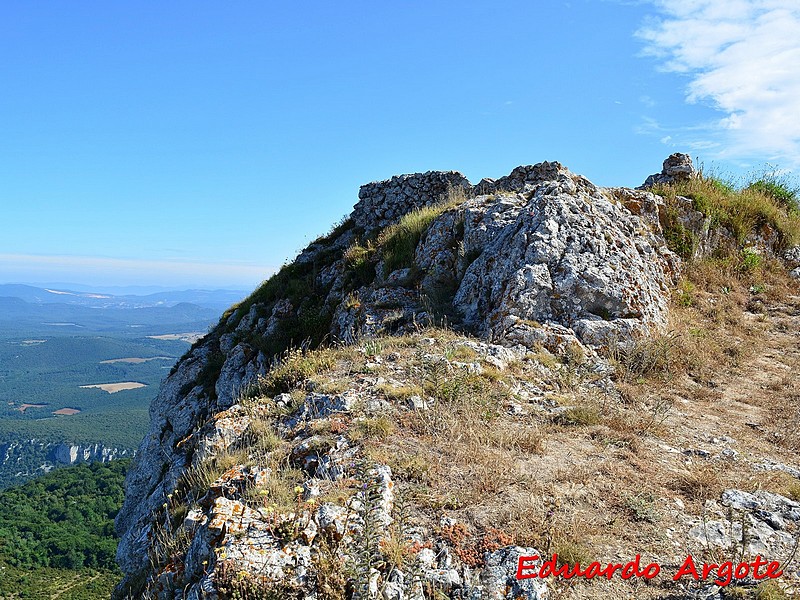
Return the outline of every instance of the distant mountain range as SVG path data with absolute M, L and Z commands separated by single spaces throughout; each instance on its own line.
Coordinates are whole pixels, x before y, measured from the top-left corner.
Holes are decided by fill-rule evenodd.
M 0 327 L 6 331 L 23 329 L 30 332 L 52 333 L 56 331 L 75 333 L 102 332 L 127 330 L 140 335 L 146 335 L 152 331 L 160 334 L 184 331 L 204 331 L 210 323 L 216 322 L 221 312 L 243 298 L 247 292 L 231 290 L 166 290 L 144 295 L 117 295 L 65 289 L 46 288 L 23 284 L 0 284 Z
M 143 295 L 126 294 L 120 295 L 90 291 L 36 286 L 24 284 L 0 284 L 0 297 L 11 297 L 20 299 L 28 303 L 38 304 L 59 303 L 97 308 L 132 308 L 171 307 L 180 303 L 189 303 L 202 307 L 222 311 L 244 298 L 248 292 L 239 290 L 165 290 Z

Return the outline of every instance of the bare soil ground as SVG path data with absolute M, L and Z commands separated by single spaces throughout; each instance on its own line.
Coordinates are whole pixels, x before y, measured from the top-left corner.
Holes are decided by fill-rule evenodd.
M 551 487 L 562 500 L 561 514 L 555 513 L 560 526 L 585 552 L 585 557 L 610 562 L 626 561 L 638 554 L 661 565 L 663 574 L 649 583 L 640 579 L 567 583 L 553 581 L 556 598 L 685 598 L 686 591 L 670 580 L 688 554 L 703 555 L 705 549 L 687 535 L 690 525 L 685 516 L 702 516 L 706 500 L 718 498 L 723 489 L 735 488 L 751 492 L 760 489 L 797 498 L 800 481 L 788 474 L 758 467 L 777 463 L 800 469 L 797 450 L 800 437 L 800 295 L 787 295 L 782 302 L 767 303 L 759 313 L 743 312 L 740 333 L 730 332 L 729 348 L 739 348 L 730 361 L 706 365 L 702 383 L 685 373 L 654 387 L 652 381 L 639 381 L 641 409 L 655 412 L 656 424 L 646 432 L 634 432 L 625 448 L 625 429 L 611 416 L 610 427 L 597 425 L 576 435 L 564 431 L 549 436 L 546 456 L 529 462 L 537 474 L 535 486 L 542 490 Z M 736 596 L 732 587 L 727 597 L 774 597 L 741 590 Z M 542 470 L 543 460 L 552 467 Z
M 111 394 L 125 390 L 137 389 L 142 387 L 146 387 L 146 384 L 135 382 L 121 382 L 117 383 L 97 384 L 83 385 L 79 387 L 84 388 L 98 388 Z
M 133 357 L 125 358 L 112 359 L 100 361 L 100 364 L 113 364 L 118 363 L 139 364 L 155 360 L 175 360 L 169 357 L 151 357 L 147 358 Z

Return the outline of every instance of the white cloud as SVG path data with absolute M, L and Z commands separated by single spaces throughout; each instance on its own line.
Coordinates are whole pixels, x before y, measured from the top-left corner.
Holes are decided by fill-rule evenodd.
M 686 94 L 687 102 L 708 104 L 723 114 L 715 123 L 698 127 L 686 140 L 695 148 L 716 148 L 717 158 L 752 158 L 781 161 L 800 168 L 800 20 L 800 2 L 794 0 L 652 0 L 660 15 L 651 19 L 635 34 L 646 43 L 645 54 L 657 57 L 663 70 L 686 74 L 689 78 Z

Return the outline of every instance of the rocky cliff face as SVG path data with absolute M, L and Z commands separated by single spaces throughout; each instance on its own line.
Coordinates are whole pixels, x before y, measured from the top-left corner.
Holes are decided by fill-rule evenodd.
M 57 443 L 34 439 L 30 439 L 0 444 L 0 480 L 9 484 L 23 481 L 41 472 L 48 472 L 57 466 L 67 466 L 81 463 L 100 462 L 105 462 L 129 456 L 133 453 L 127 449 L 110 447 L 99 444 L 79 444 Z
M 55 463 L 62 465 L 72 465 L 81 463 L 102 462 L 107 462 L 129 456 L 128 450 L 108 447 L 98 443 L 86 445 L 70 444 L 62 443 L 55 446 L 52 450 L 51 456 Z
M 384 334 L 411 334 L 441 322 L 482 339 L 437 352 L 419 350 L 425 373 L 464 368 L 472 376 L 488 368 L 503 370 L 533 353 L 549 352 L 589 359 L 595 374 L 592 386 L 609 386 L 598 352 L 666 329 L 670 292 L 682 265 L 662 236 L 664 200 L 646 190 L 600 188 L 553 161 L 515 169 L 509 176 L 472 185 L 456 171 L 401 176 L 363 186 L 351 218 L 317 241 L 243 303 L 224 314 L 218 326 L 187 353 L 170 374 L 150 408 L 151 423 L 127 479 L 125 504 L 115 522 L 121 538 L 117 558 L 127 577 L 116 593 L 167 598 L 213 598 L 273 589 L 278 597 L 338 598 L 331 588 L 356 597 L 417 598 L 434 586 L 450 598 L 545 598 L 548 590 L 540 582 L 515 580 L 518 555 L 539 553 L 533 548 L 516 547 L 501 536 L 486 540 L 477 563 L 458 551 L 457 524 L 444 519 L 437 528 L 405 526 L 397 503 L 394 476 L 388 465 L 367 456 L 356 434 L 340 434 L 348 425 L 374 433 L 384 411 L 428 411 L 436 399 L 413 387 L 409 393 L 385 394 L 392 380 L 354 378 L 326 391 L 303 385 L 304 357 L 288 348 L 365 340 Z M 285 465 L 290 465 L 297 488 L 280 514 L 278 483 L 287 481 Z M 405 545 L 388 567 L 385 548 L 399 539 L 415 549 L 416 560 L 409 564 Z M 351 565 L 349 582 L 325 579 L 335 563 Z M 514 393 L 533 401 L 542 396 L 534 384 L 525 384 Z M 539 365 L 540 386 L 555 386 L 555 371 Z M 446 354 L 454 349 L 475 359 L 461 362 Z M 662 179 L 686 170 L 670 164 Z M 326 496 L 319 488 L 341 485 Z M 285 463 L 272 460 L 280 449 Z

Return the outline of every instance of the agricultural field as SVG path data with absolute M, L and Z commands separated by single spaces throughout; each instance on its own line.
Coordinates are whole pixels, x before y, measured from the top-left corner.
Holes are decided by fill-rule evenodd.
M 22 483 L 55 467 L 77 462 L 132 456 L 146 429 L 149 405 L 175 361 L 219 319 L 219 304 L 230 298 L 230 293 L 195 292 L 199 305 L 185 301 L 192 298 L 192 292 L 163 294 L 154 298 L 54 291 L 35 287 L 0 285 L 0 488 Z

